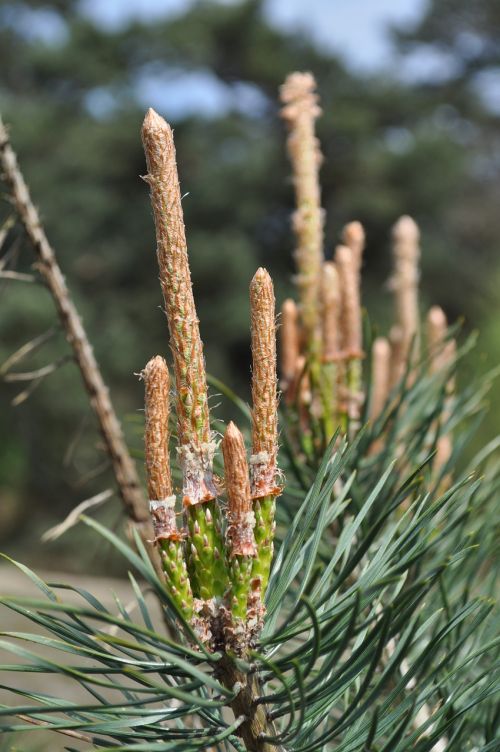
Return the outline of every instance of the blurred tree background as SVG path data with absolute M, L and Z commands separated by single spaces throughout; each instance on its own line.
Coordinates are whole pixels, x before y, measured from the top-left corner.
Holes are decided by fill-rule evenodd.
M 167 352 L 167 333 L 157 276 L 153 227 L 147 188 L 139 177 L 145 170 L 139 131 L 145 108 L 151 102 L 174 125 L 194 285 L 209 371 L 247 399 L 249 383 L 247 284 L 258 265 L 265 265 L 274 277 L 279 304 L 291 290 L 293 242 L 289 225 L 293 199 L 277 100 L 278 88 L 288 71 L 311 70 L 317 78 L 324 113 L 317 125 L 324 155 L 322 175 L 326 251 L 333 249 L 345 221 L 361 219 L 368 235 L 364 280 L 365 301 L 374 321 L 387 328 L 392 304 L 385 285 L 390 270 L 389 229 L 400 214 L 411 213 L 422 227 L 422 307 L 439 302 L 453 321 L 464 314 L 467 328 L 482 328 L 482 348 L 493 363 L 499 358 L 500 313 L 496 291 L 500 278 L 500 7 L 496 0 L 432 0 L 412 29 L 393 31 L 395 50 L 389 72 L 355 71 L 305 34 L 281 29 L 269 23 L 264 0 L 175 2 L 178 12 L 107 28 L 85 13 L 85 3 L 60 0 L 3 0 L 0 6 L 0 107 L 44 222 L 86 326 L 131 445 L 140 450 L 142 387 L 135 376 L 152 354 Z M 29 399 L 16 407 L 11 404 L 20 384 L 0 385 L 0 544 L 7 551 L 23 549 L 23 559 L 76 569 L 89 562 L 74 561 L 71 536 L 41 552 L 39 533 L 59 520 L 81 500 L 107 487 L 107 469 L 79 375 L 70 362 L 39 384 Z M 54 308 L 46 290 L 35 285 L 0 280 L 0 362 L 24 342 L 55 325 Z M 29 367 L 49 363 L 68 351 L 60 330 L 29 362 Z M 15 234 L 8 241 L 19 271 L 28 271 L 34 256 Z M 122 511 L 117 501 L 107 513 L 118 523 Z M 9 215 L 8 202 L 1 201 L 0 221 Z M 500 413 L 499 401 L 491 410 L 492 426 Z M 189 90 L 197 105 L 182 105 Z

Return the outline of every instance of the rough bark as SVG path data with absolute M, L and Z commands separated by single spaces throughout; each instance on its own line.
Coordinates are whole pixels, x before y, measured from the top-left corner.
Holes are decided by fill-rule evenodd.
M 228 688 L 233 689 L 235 685 L 239 684 L 241 688 L 238 694 L 230 705 L 236 717 L 244 716 L 245 720 L 236 732 L 243 741 L 248 752 L 285 752 L 284 747 L 278 743 L 272 743 L 265 741 L 261 737 L 272 737 L 278 735 L 273 723 L 269 718 L 265 705 L 256 703 L 260 695 L 260 690 L 258 678 L 255 674 L 245 674 L 238 669 L 231 658 L 226 655 L 219 664 L 218 673 L 221 680 Z

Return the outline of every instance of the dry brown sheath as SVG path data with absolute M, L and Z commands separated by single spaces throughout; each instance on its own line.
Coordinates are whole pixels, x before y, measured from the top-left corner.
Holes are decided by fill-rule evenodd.
M 338 273 L 334 262 L 324 262 L 322 270 L 321 291 L 322 313 L 322 326 L 323 360 L 328 363 L 339 358 L 340 316 L 340 307 L 341 303 L 339 279 Z
M 175 496 L 173 496 L 169 456 L 169 436 L 168 432 L 169 410 L 169 374 L 166 362 L 161 356 L 155 356 L 147 364 L 141 375 L 145 385 L 145 459 L 148 493 L 156 540 L 181 537 L 176 526 L 175 506 Z
M 173 137 L 171 127 L 154 110 L 149 109 L 143 122 L 142 135 L 148 170 L 148 175 L 144 178 L 150 187 L 157 239 L 157 252 L 161 283 L 170 333 L 170 341 L 174 362 L 176 389 L 176 407 L 181 461 L 183 468 L 185 502 L 191 504 L 213 498 L 216 494 L 213 481 L 212 462 L 214 448 L 211 440 L 205 368 L 202 345 L 192 289 Z
M 224 461 L 226 490 L 228 502 L 227 514 L 228 518 L 228 537 L 230 544 L 230 556 L 255 556 L 257 552 L 253 531 L 255 523 L 255 517 L 253 512 L 246 452 L 243 436 L 234 423 L 230 422 L 227 427 L 222 442 L 222 449 Z
M 394 269 L 391 285 L 395 295 L 396 317 L 402 333 L 402 357 L 406 363 L 409 356 L 413 340 L 418 333 L 419 325 L 418 297 L 419 263 L 420 254 L 419 239 L 420 234 L 418 227 L 412 218 L 408 216 L 402 216 L 395 224 L 392 231 L 393 245 Z
M 323 260 L 323 226 L 324 220 L 320 202 L 319 169 L 322 159 L 318 141 L 315 135 L 315 120 L 321 114 L 314 77 L 309 73 L 296 72 L 289 75 L 279 91 L 283 103 L 282 116 L 287 123 L 290 131 L 287 143 L 289 155 L 292 165 L 297 208 L 293 217 L 293 225 L 297 240 L 295 256 L 302 320 L 306 334 L 306 339 L 309 349 L 319 348 L 320 335 L 319 300 L 320 273 Z
M 361 272 L 363 252 L 365 247 L 365 232 L 362 224 L 358 221 L 352 221 L 344 226 L 342 233 L 342 241 L 344 245 L 350 248 L 353 254 L 357 273 L 359 276 Z
M 252 365 L 252 446 L 251 469 L 252 495 L 256 498 L 276 493 L 277 421 L 277 385 L 276 360 L 275 303 L 273 284 L 271 278 L 265 269 L 259 267 L 250 285 L 251 337 Z
M 335 250 L 335 262 L 338 273 L 341 297 L 341 344 L 344 356 L 349 359 L 363 357 L 362 342 L 362 325 L 359 284 L 353 253 L 349 247 L 340 245 Z
M 281 312 L 280 340 L 281 344 L 281 369 L 282 387 L 285 391 L 293 381 L 297 359 L 299 356 L 299 346 L 300 338 L 298 324 L 298 310 L 295 301 L 289 297 L 283 302 Z
M 373 421 L 381 414 L 388 397 L 390 389 L 391 348 L 387 339 L 383 337 L 378 337 L 373 341 L 372 356 L 372 391 L 370 416 Z

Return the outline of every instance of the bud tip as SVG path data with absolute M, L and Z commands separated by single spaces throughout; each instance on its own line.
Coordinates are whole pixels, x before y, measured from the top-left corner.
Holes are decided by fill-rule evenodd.
M 364 245 L 365 239 L 365 232 L 362 224 L 358 221 L 352 221 L 345 225 L 342 235 L 342 239 L 345 244 L 349 246 L 354 245 Z
M 420 232 L 417 224 L 413 218 L 407 215 L 403 215 L 394 224 L 392 233 L 394 241 L 409 241 L 418 242 L 420 236 Z

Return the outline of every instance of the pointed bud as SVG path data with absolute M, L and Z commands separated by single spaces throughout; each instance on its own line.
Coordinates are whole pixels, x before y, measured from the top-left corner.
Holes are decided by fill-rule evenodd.
M 319 169 L 321 161 L 321 154 L 315 132 L 315 121 L 321 112 L 318 103 L 318 97 L 315 91 L 316 83 L 312 74 L 295 72 L 289 75 L 280 90 L 281 101 L 285 104 L 281 114 L 288 124 L 290 132 L 287 143 L 289 155 L 292 165 L 297 207 L 293 219 L 293 226 L 297 240 L 295 256 L 301 312 L 306 338 L 306 345 L 309 351 L 315 353 L 320 349 L 320 327 L 319 292 L 321 266 L 323 259 L 323 213 L 320 202 Z
M 342 233 L 342 243 L 346 246 L 350 248 L 353 254 L 356 271 L 359 277 L 361 270 L 363 253 L 365 246 L 365 232 L 362 224 L 358 221 L 352 221 L 344 226 Z
M 169 458 L 168 437 L 169 403 L 169 375 L 166 362 L 162 357 L 156 356 L 149 361 L 141 375 L 145 385 L 145 460 L 149 498 L 155 500 L 162 499 L 172 495 L 172 487 Z
M 274 289 L 271 278 L 265 269 L 261 268 L 256 272 L 250 286 L 252 370 L 252 455 L 251 461 L 252 471 L 252 496 L 261 496 L 276 492 L 277 420 L 277 385 L 276 362 L 275 311 Z
M 181 537 L 177 529 L 175 511 L 175 498 L 172 494 L 172 485 L 170 469 L 168 424 L 169 418 L 169 375 L 166 362 L 162 357 L 156 356 L 149 361 L 141 375 L 145 385 L 145 460 L 150 508 L 156 540 Z
M 350 248 L 341 245 L 336 247 L 335 256 L 335 262 L 338 273 L 341 296 L 341 343 L 345 356 L 350 359 L 363 357 L 362 344 L 362 325 L 359 284 L 353 254 Z
M 394 387 L 401 379 L 405 373 L 406 363 L 403 344 L 403 333 L 401 327 L 397 325 L 393 325 L 390 330 L 389 335 L 389 340 L 391 348 L 390 373 L 390 388 Z
M 190 505 L 215 497 L 212 467 L 212 447 L 209 416 L 206 377 L 202 345 L 192 289 L 174 143 L 171 127 L 153 110 L 149 109 L 143 122 L 142 137 L 149 175 L 144 178 L 149 185 L 156 228 L 158 263 L 174 361 L 177 400 L 176 409 L 181 459 L 184 481 L 184 497 Z
M 437 372 L 447 364 L 447 354 L 444 344 L 447 332 L 448 325 L 446 316 L 443 310 L 438 306 L 432 306 L 428 312 L 427 317 L 427 342 L 430 359 L 430 368 L 431 372 Z
M 257 552 L 253 533 L 254 519 L 250 489 L 247 459 L 243 436 L 234 423 L 230 422 L 227 427 L 222 443 L 222 449 L 224 461 L 226 487 L 228 500 L 228 536 L 230 544 L 230 556 L 255 556 Z
M 394 268 L 391 284 L 395 297 L 396 314 L 397 322 L 401 329 L 402 337 L 402 356 L 406 362 L 409 356 L 413 338 L 417 335 L 419 326 L 418 295 L 419 267 L 420 252 L 419 241 L 420 235 L 418 227 L 413 219 L 408 216 L 402 216 L 395 224 L 392 232 L 393 246 Z
M 300 340 L 298 320 L 298 310 L 296 304 L 292 299 L 288 298 L 283 302 L 281 312 L 281 325 L 280 329 L 281 349 L 281 373 L 283 389 L 287 389 L 293 379 L 294 375 L 296 362 L 299 355 L 299 346 Z
M 388 397 L 390 389 L 390 376 L 391 348 L 387 339 L 383 337 L 378 337 L 373 341 L 372 356 L 372 391 L 370 416 L 373 421 L 379 416 L 383 409 Z
M 323 360 L 327 362 L 335 360 L 339 354 L 339 344 L 340 306 L 341 300 L 340 296 L 339 279 L 336 267 L 333 262 L 324 262 L 322 270 L 321 292 L 322 302 L 322 323 L 323 345 Z

